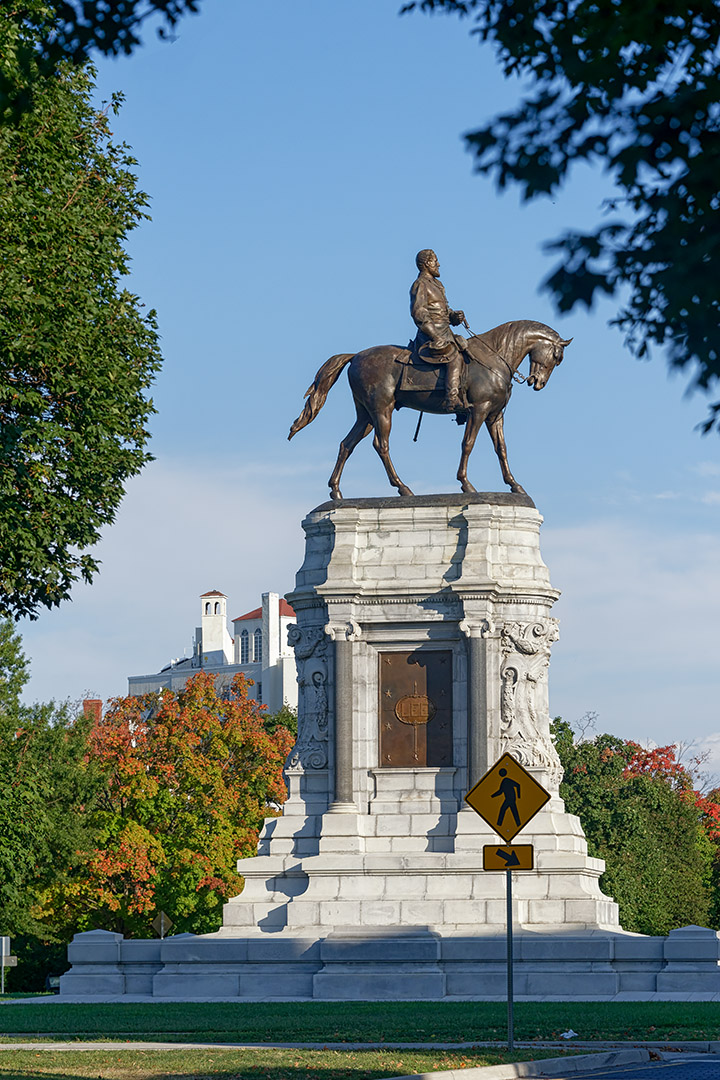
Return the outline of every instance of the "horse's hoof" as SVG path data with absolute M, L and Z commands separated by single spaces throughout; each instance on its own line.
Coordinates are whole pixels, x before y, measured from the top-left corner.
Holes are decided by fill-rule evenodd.
M 477 493 L 477 489 L 473 486 L 471 482 L 467 481 L 461 481 L 461 489 L 463 493 L 468 494 L 473 494 Z
M 523 495 L 527 495 L 527 493 L 523 487 L 516 483 L 511 485 L 510 484 L 511 493 L 519 494 Z
M 398 492 L 400 496 L 405 497 L 409 496 L 413 496 L 413 492 L 406 485 L 402 485 L 398 488 Z
M 331 489 L 330 494 L 330 499 L 333 501 L 342 501 L 343 499 L 342 495 L 339 489 Z

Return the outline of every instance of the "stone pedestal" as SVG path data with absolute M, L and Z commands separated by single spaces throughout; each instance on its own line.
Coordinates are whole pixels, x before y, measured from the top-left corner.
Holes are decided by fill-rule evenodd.
M 306 555 L 290 600 L 298 616 L 289 634 L 298 665 L 299 735 L 287 765 L 289 796 L 281 817 L 266 821 L 255 857 L 239 862 L 245 890 L 225 906 L 223 929 L 213 935 L 180 935 L 160 941 L 127 941 L 101 931 L 77 935 L 68 952 L 73 967 L 60 981 L 64 998 L 111 997 L 288 999 L 501 999 L 505 993 L 505 874 L 482 872 L 482 847 L 498 838 L 463 801 L 464 794 L 504 751 L 512 752 L 551 793 L 551 799 L 517 839 L 535 845 L 536 871 L 514 874 L 515 986 L 518 1000 L 720 997 L 719 935 L 697 927 L 674 931 L 665 939 L 623 933 L 615 904 L 598 889 L 603 862 L 589 858 L 579 819 L 566 813 L 557 791 L 562 772 L 549 733 L 547 673 L 557 626 L 550 613 L 556 596 L 539 548 L 540 516 L 529 498 L 508 493 L 357 500 L 323 504 L 305 519 Z
M 504 878 L 481 870 L 481 848 L 497 837 L 463 801 L 464 794 L 504 751 L 511 751 L 552 793 L 552 799 L 521 836 L 535 845 L 537 871 L 516 876 L 518 928 L 582 930 L 618 928 L 616 905 L 598 890 L 603 863 L 589 857 L 578 819 L 566 813 L 557 793 L 562 771 L 548 731 L 547 670 L 558 626 L 550 613 L 556 597 L 538 547 L 541 517 L 527 496 L 490 494 L 354 500 L 322 505 L 305 519 L 306 556 L 290 599 L 298 618 L 289 636 L 296 652 L 299 684 L 299 736 L 287 769 L 290 794 L 281 818 L 267 821 L 256 858 L 241 861 L 246 890 L 226 906 L 223 933 L 283 932 L 324 934 L 345 928 L 431 928 L 434 933 L 494 933 L 504 926 Z

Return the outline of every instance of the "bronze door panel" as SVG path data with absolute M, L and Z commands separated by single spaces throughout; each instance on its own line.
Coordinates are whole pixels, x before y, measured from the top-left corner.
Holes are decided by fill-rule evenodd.
M 380 765 L 388 767 L 439 767 L 453 765 L 452 710 L 452 679 L 453 659 L 451 650 L 420 650 L 379 653 L 379 669 Z

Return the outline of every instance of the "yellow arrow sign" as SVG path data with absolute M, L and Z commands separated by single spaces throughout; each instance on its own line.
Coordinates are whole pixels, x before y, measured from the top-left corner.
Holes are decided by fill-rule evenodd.
M 512 870 L 534 870 L 534 850 L 532 844 L 522 845 L 494 845 L 483 846 L 483 870 L 489 871 Z
M 478 782 L 465 797 L 465 801 L 477 813 L 507 842 L 511 841 L 528 823 L 549 799 L 551 794 L 510 754 L 505 753 Z

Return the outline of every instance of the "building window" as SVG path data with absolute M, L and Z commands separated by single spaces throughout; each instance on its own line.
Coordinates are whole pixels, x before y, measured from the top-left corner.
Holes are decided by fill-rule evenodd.
M 257 683 L 257 699 L 256 699 L 259 704 L 263 704 L 262 691 L 262 682 Z
M 249 661 L 249 635 L 247 629 L 243 629 L 240 636 L 240 660 L 241 664 L 247 664 Z
M 214 606 L 214 613 L 219 615 L 220 611 L 220 606 L 219 602 L 216 602 Z
M 205 607 L 205 612 L 206 616 L 211 614 L 211 606 L 210 602 L 206 602 Z
M 259 628 L 254 631 L 254 663 L 262 663 L 262 630 Z

